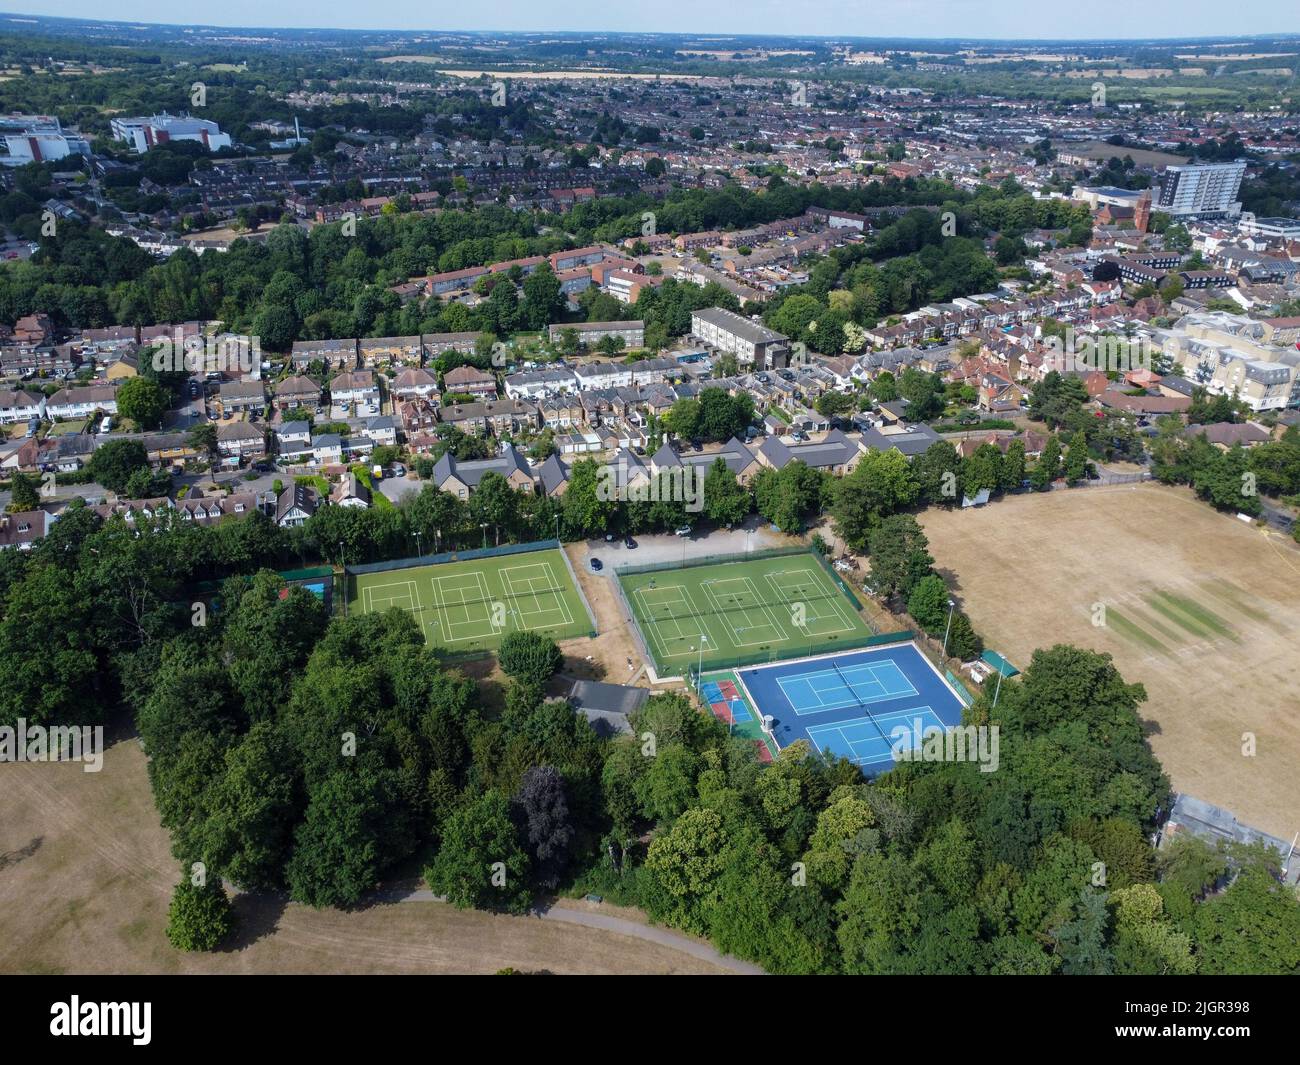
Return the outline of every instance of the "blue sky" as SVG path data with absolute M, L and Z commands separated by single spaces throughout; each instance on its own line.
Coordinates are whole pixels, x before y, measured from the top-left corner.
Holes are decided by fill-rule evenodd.
M 358 29 L 545 30 L 806 34 L 816 35 L 1012 38 L 1135 38 L 1300 32 L 1300 12 L 1294 0 L 1254 0 L 1240 5 L 1211 0 L 1045 0 L 745 0 L 726 4 L 676 0 L 618 4 L 605 0 L 494 0 L 476 5 L 401 0 L 225 0 L 178 5 L 172 0 L 61 0 L 18 0 L 15 7 L 33 14 L 180 24 L 186 22 L 224 26 L 317 27 Z

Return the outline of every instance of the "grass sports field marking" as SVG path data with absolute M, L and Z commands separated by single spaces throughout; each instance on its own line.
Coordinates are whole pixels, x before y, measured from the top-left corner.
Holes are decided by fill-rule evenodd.
M 767 604 L 763 603 L 756 587 L 748 576 L 704 580 L 701 586 L 716 613 L 731 630 L 733 642 L 738 647 L 751 647 L 788 639 L 788 635 Z M 767 619 L 755 619 L 752 611 L 757 607 Z M 743 624 L 757 620 L 758 624 Z
M 507 596 L 507 609 L 517 617 L 522 628 L 530 630 L 551 628 L 573 624 L 574 620 L 563 600 L 562 590 L 549 563 L 541 562 L 503 568 L 500 573 Z
M 702 667 L 729 663 L 741 658 L 752 661 L 799 657 L 871 637 L 872 631 L 835 579 L 806 552 L 751 559 L 743 556 L 700 565 L 617 574 L 636 625 L 644 637 L 645 646 L 661 672 L 699 660 Z
M 416 613 L 419 607 L 417 586 L 414 581 L 406 580 L 365 587 L 363 594 L 363 600 L 367 612 L 382 611 L 392 608 L 401 609 Z
M 816 596 L 817 584 L 815 574 L 807 569 L 779 570 L 766 574 L 766 578 L 772 586 L 778 600 L 789 604 L 803 603 L 805 608 L 804 625 L 796 625 L 806 636 L 821 635 L 853 631 L 852 620 L 847 616 L 844 604 L 837 596 Z
M 498 635 L 505 625 L 498 625 L 493 617 L 492 600 L 482 571 L 472 570 L 458 574 L 432 577 L 431 583 L 443 623 L 444 637 L 447 643 L 463 642 Z
M 658 586 L 654 585 L 636 589 L 634 594 L 646 620 L 645 627 L 664 659 L 693 654 L 692 643 L 696 649 L 707 635 L 698 617 L 692 616 L 698 613 L 685 588 L 679 585 Z
M 448 561 L 378 569 L 349 574 L 349 606 L 359 614 L 398 608 L 415 615 L 429 644 L 461 654 L 493 651 L 508 631 L 539 631 L 559 640 L 591 634 L 592 618 L 565 557 L 557 547 L 535 551 L 508 553 L 462 561 Z

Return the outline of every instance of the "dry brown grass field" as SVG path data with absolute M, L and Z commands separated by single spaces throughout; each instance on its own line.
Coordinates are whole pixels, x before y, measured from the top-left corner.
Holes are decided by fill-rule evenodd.
M 553 921 L 458 910 L 439 902 L 388 903 L 346 913 L 241 896 L 234 901 L 241 925 L 231 946 L 211 954 L 184 954 L 173 949 L 164 936 L 169 898 L 179 873 L 154 807 L 143 752 L 134 737 L 111 744 L 100 773 L 85 773 L 78 764 L 11 764 L 0 767 L 5 812 L 0 821 L 0 973 L 160 973 L 165 974 L 312 973 L 493 973 L 503 968 L 560 973 L 719 973 L 721 968 L 671 947 L 608 931 Z M 639 914 L 601 905 L 601 912 L 638 921 Z M 590 909 L 580 902 L 561 905 Z
M 1300 551 L 1291 542 L 1216 512 L 1183 489 L 1147 484 L 1010 497 L 975 511 L 926 511 L 921 517 L 932 553 L 986 643 L 1024 669 L 1034 649 L 1064 642 L 1110 653 L 1125 679 L 1144 683 L 1149 698 L 1140 711 L 1150 728 L 1150 743 L 1176 788 L 1231 810 L 1241 821 L 1290 840 L 1300 826 Z M 1243 754 L 1246 733 L 1254 737 L 1255 754 Z

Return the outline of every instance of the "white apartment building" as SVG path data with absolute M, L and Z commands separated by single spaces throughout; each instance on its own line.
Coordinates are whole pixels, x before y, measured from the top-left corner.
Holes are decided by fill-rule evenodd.
M 1152 205 L 1154 209 L 1176 216 L 1237 216 L 1242 212 L 1238 195 L 1247 165 L 1245 159 L 1226 163 L 1193 164 L 1167 167 L 1161 178 L 1158 192 Z
M 733 354 L 740 363 L 762 369 L 784 359 L 788 352 L 786 345 L 788 338 L 758 322 L 731 311 L 715 307 L 693 311 L 691 333 L 694 338 L 722 352 Z

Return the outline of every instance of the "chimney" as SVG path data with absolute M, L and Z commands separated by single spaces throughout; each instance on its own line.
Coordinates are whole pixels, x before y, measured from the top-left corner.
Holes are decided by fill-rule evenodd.
M 1139 233 L 1145 234 L 1148 230 L 1151 211 L 1151 198 L 1150 189 L 1145 189 L 1142 193 L 1136 205 L 1134 218 L 1135 226 Z

